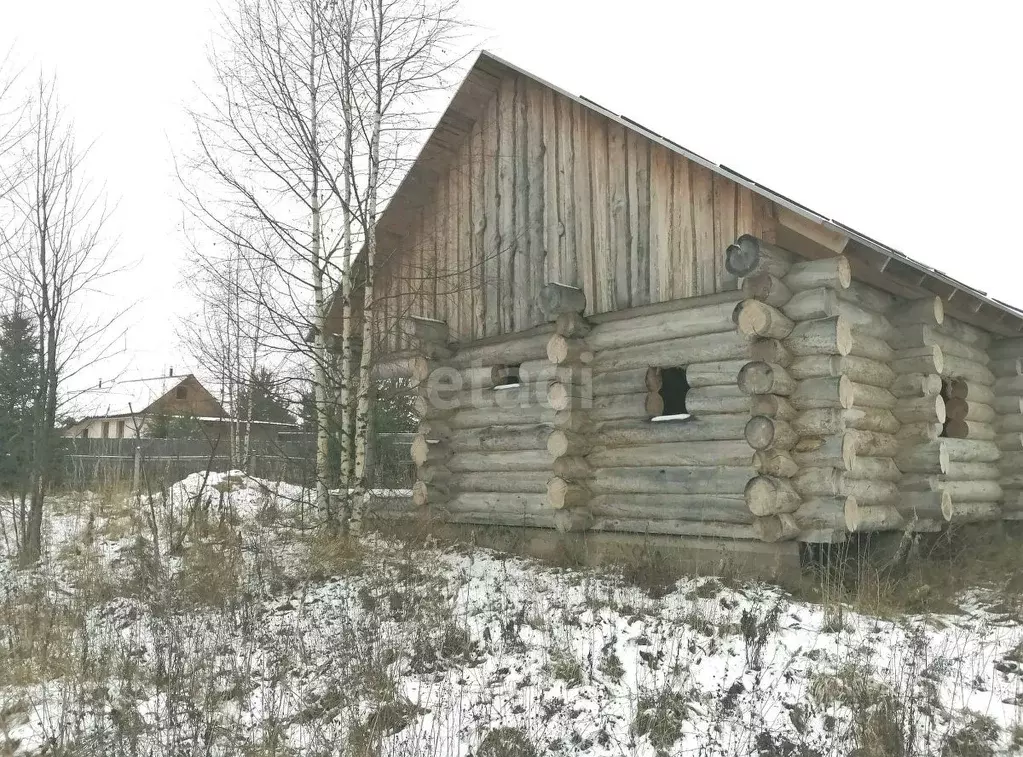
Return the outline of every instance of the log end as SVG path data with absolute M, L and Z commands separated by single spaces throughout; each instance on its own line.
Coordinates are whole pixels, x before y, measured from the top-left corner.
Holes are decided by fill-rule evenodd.
M 757 268 L 760 257 L 760 244 L 758 239 L 752 235 L 744 234 L 726 249 L 725 262 L 726 270 L 731 274 L 738 277 L 745 277 Z

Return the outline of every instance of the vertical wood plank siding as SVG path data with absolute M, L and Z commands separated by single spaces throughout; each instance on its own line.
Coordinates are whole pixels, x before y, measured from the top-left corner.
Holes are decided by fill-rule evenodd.
M 412 314 L 447 320 L 453 337 L 463 342 L 531 328 L 543 321 L 535 299 L 544 282 L 557 281 L 584 288 L 590 312 L 601 312 L 734 289 L 738 283 L 724 268 L 724 248 L 743 232 L 774 240 L 774 204 L 526 77 L 507 76 L 501 83 L 462 145 L 455 149 L 428 191 L 421 193 L 421 209 L 393 242 L 380 276 L 380 296 L 385 297 L 386 351 L 409 346 L 399 327 L 402 318 Z

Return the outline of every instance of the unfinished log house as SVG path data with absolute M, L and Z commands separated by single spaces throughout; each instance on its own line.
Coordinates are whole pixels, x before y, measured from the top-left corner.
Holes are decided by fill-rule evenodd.
M 574 97 L 488 54 L 481 54 L 379 223 L 381 257 L 375 306 L 381 323 L 377 376 L 409 376 L 418 384 L 421 427 L 412 452 L 419 471 L 411 503 L 380 503 L 382 516 L 423 512 L 447 522 L 578 532 L 713 538 L 733 547 L 768 545 L 780 554 L 794 554 L 798 542 L 838 542 L 855 532 L 940 530 L 949 524 L 1023 518 L 1023 314 L 584 99 Z

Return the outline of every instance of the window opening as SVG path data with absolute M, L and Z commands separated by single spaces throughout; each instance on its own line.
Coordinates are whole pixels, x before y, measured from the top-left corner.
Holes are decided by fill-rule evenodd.
M 119 420 L 117 426 L 117 438 L 125 438 L 125 421 Z
M 109 428 L 110 424 L 107 420 L 102 423 L 102 438 L 109 438 Z
M 685 420 L 692 417 L 686 406 L 686 398 L 690 388 L 688 383 L 685 366 L 679 367 L 660 368 L 661 384 L 659 393 L 663 402 L 663 412 L 651 420 L 658 422 L 676 420 Z
M 520 379 L 520 364 L 498 366 L 495 370 L 495 381 L 494 390 L 503 390 L 515 388 L 521 386 Z

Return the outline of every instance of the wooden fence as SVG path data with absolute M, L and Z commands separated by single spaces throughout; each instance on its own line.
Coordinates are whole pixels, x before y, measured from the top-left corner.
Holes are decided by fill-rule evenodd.
M 79 439 L 64 439 L 61 473 L 65 484 L 72 488 L 82 489 L 136 483 L 156 490 L 196 472 L 229 470 L 238 466 L 232 462 L 229 445 L 223 441 L 176 439 Z M 253 441 L 246 472 L 255 477 L 309 486 L 315 483 L 315 441 L 311 434 L 289 434 L 288 438 L 278 441 Z M 410 455 L 411 434 L 380 434 L 373 445 L 370 470 L 371 486 L 409 489 L 414 474 Z

